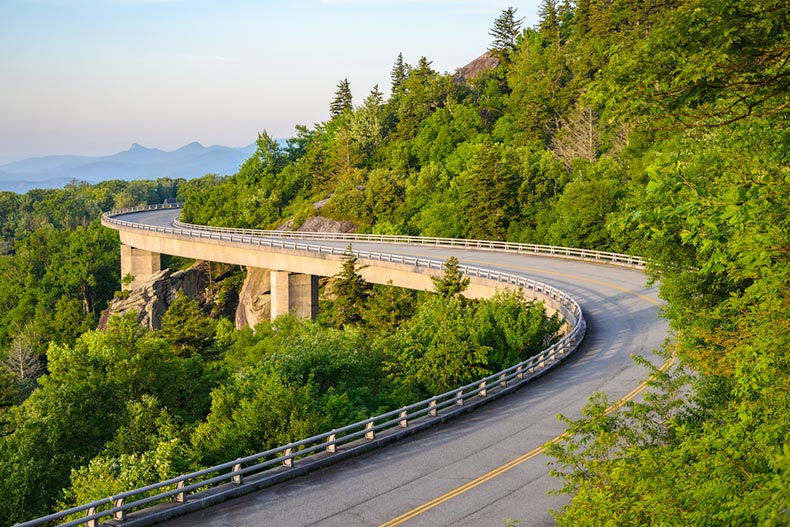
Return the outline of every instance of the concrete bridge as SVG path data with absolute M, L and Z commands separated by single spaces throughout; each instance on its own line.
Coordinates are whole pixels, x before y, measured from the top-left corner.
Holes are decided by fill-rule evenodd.
M 604 391 L 612 400 L 635 397 L 647 373 L 632 362 L 631 354 L 642 355 L 657 364 L 662 360 L 651 353 L 667 336 L 667 325 L 658 318 L 659 302 L 654 289 L 646 287 L 640 260 L 622 255 L 570 249 L 476 241 L 342 235 L 309 235 L 206 228 L 177 224 L 177 209 L 104 216 L 105 225 L 118 229 L 124 246 L 124 272 L 140 277 L 157 269 L 160 253 L 274 269 L 289 285 L 279 287 L 278 311 L 295 310 L 305 316 L 312 312 L 315 276 L 335 275 L 349 241 L 363 263 L 371 266 L 362 272 L 369 281 L 431 290 L 431 276 L 441 274 L 442 261 L 455 255 L 472 281 L 470 296 L 487 296 L 504 287 L 518 287 L 565 315 L 569 324 L 564 342 L 513 368 L 441 396 L 275 450 L 207 469 L 206 474 L 224 473 L 224 483 L 210 491 L 193 493 L 204 483 L 199 472 L 77 508 L 89 523 L 111 514 L 116 525 L 147 525 L 171 518 L 167 525 L 305 525 L 337 526 L 358 525 L 481 525 L 502 526 L 504 518 L 514 518 L 529 526 L 553 525 L 548 509 L 561 506 L 566 498 L 545 494 L 559 483 L 549 476 L 541 445 L 563 433 L 557 413 L 577 418 L 590 393 Z M 157 490 L 172 502 L 126 515 L 131 502 L 144 503 L 143 492 Z M 444 421 L 505 393 L 461 420 Z M 277 482 L 277 486 L 215 505 L 231 497 Z M 375 448 L 405 434 L 410 438 L 384 449 Z M 579 340 L 586 325 L 590 330 L 580 348 Z M 415 429 L 427 429 L 419 436 L 409 436 Z M 263 466 L 269 467 L 264 475 L 253 472 Z M 562 360 L 562 367 L 542 375 Z M 331 462 L 332 470 L 318 470 Z M 296 459 L 308 451 L 316 454 Z

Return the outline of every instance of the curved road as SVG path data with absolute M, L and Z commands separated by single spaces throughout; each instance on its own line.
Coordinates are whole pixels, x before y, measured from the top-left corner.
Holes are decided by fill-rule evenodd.
M 570 294 L 580 303 L 588 324 L 587 338 L 577 353 L 556 369 L 513 394 L 497 400 L 465 416 L 382 449 L 290 481 L 163 524 L 172 527 L 200 525 L 223 526 L 271 525 L 282 526 L 503 526 L 508 518 L 520 520 L 522 527 L 554 525 L 549 509 L 562 507 L 567 498 L 546 493 L 559 486 L 559 481 L 549 476 L 546 455 L 524 455 L 564 432 L 556 414 L 578 417 L 592 392 L 605 392 L 612 402 L 627 394 L 647 376 L 647 372 L 633 363 L 631 355 L 642 355 L 658 365 L 661 359 L 652 353 L 668 335 L 668 325 L 658 317 L 659 303 L 655 288 L 647 288 L 642 272 L 608 265 L 553 258 L 479 250 L 354 242 L 354 248 L 445 260 L 454 254 L 462 264 L 491 268 L 546 282 Z M 169 227 L 179 210 L 166 210 L 124 215 L 124 220 Z M 344 248 L 349 242 L 311 241 L 310 243 Z

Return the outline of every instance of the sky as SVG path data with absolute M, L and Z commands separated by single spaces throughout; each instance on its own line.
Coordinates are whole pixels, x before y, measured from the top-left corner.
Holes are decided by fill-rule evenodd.
M 509 6 L 515 7 L 526 28 L 536 25 L 539 0 L 212 0 L 0 0 L 0 161 L 54 154 L 105 155 L 128 149 L 132 143 L 171 151 L 195 140 L 205 145 L 243 146 L 254 142 L 261 130 L 276 138 L 293 137 L 296 124 L 311 126 L 329 119 L 329 106 L 339 82 L 348 78 L 355 104 L 360 104 L 375 85 L 388 95 L 392 67 L 399 53 L 413 66 L 424 55 L 438 72 L 453 72 L 487 51 L 492 39 L 489 33 L 496 18 Z

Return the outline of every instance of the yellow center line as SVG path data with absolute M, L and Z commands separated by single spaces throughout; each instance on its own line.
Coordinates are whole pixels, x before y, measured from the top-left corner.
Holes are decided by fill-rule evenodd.
M 560 442 L 568 437 L 569 433 L 565 432 L 544 444 L 477 478 L 399 516 L 378 526 L 381 527 L 394 527 L 402 524 L 411 519 L 476 487 L 545 452 L 549 446 Z M 653 377 L 641 383 L 630 392 L 607 408 L 604 413 L 608 415 L 634 398 L 647 388 Z M 669 357 L 659 369 L 662 373 L 667 371 L 674 361 L 674 357 Z
M 530 451 L 479 477 L 401 515 L 380 525 L 379 527 L 394 527 L 402 524 L 490 480 L 544 453 L 549 446 L 560 442 L 568 437 L 570 433 L 566 432 L 549 441 L 545 444 Z M 579 276 L 570 275 L 563 273 L 503 264 L 502 266 L 530 272 L 536 272 L 580 280 L 601 285 L 631 294 L 652 304 L 660 306 L 660 302 L 629 289 L 606 282 Z M 609 415 L 645 390 L 652 380 L 651 376 L 606 409 L 604 415 Z M 664 372 L 670 368 L 674 361 L 674 357 L 670 357 L 660 366 L 659 371 Z

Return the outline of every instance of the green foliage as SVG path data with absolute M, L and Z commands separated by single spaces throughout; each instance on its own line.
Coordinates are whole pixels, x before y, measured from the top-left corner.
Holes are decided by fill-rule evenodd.
M 448 296 L 432 295 L 418 306 L 413 317 L 402 323 L 395 334 L 383 340 L 382 344 L 393 350 L 385 366 L 394 385 L 394 394 L 405 404 L 450 390 L 525 359 L 554 338 L 560 322 L 545 317 L 542 305 L 531 305 L 516 293 L 504 293 L 491 299 L 472 302 L 464 301 L 457 293 Z
M 370 292 L 370 286 L 358 272 L 365 267 L 357 267 L 357 258 L 354 254 L 350 244 L 344 252 L 342 265 L 340 272 L 332 277 L 328 284 L 328 293 L 333 301 L 326 318 L 330 320 L 333 327 L 338 328 L 353 325 L 362 321 L 367 298 Z
M 420 306 L 410 321 L 398 330 L 389 345 L 393 347 L 393 361 L 387 363 L 387 368 L 396 387 L 396 393 L 404 403 L 411 402 L 449 391 L 452 387 L 459 386 L 485 375 L 489 349 L 473 339 L 468 318 L 472 311 L 458 296 L 443 298 L 436 296 Z
M 515 15 L 517 8 L 509 7 L 500 14 L 500 16 L 495 20 L 494 25 L 489 34 L 493 37 L 493 40 L 490 49 L 506 57 L 516 49 L 517 43 L 517 39 L 520 35 L 521 25 L 524 19 L 517 19 Z
M 214 390 L 211 395 L 211 410 L 205 422 L 199 424 L 192 435 L 192 442 L 198 457 L 204 465 L 215 464 L 247 455 L 319 433 L 320 415 L 311 409 L 314 391 L 311 385 L 289 383 L 274 372 L 253 369 L 248 371 L 244 378 L 239 378 Z
M 505 240 L 510 222 L 517 209 L 516 197 L 520 181 L 517 160 L 513 150 L 494 144 L 483 144 L 474 150 L 465 176 L 470 182 L 465 206 L 469 224 L 468 232 L 470 237 L 477 239 Z
M 348 79 L 343 79 L 337 86 L 335 96 L 330 105 L 330 113 L 332 117 L 338 117 L 347 111 L 351 111 L 353 109 L 352 96 Z
M 469 323 L 474 329 L 475 339 L 491 350 L 488 355 L 489 370 L 493 372 L 502 370 L 535 355 L 555 341 L 562 322 L 556 315 L 550 318 L 547 317 L 542 303 L 529 301 L 519 291 L 506 291 L 497 294 L 491 301 L 481 301 L 477 303 L 474 315 Z
M 194 353 L 212 354 L 212 347 L 216 332 L 216 321 L 204 314 L 195 300 L 187 297 L 180 290 L 162 318 L 162 327 L 158 334 L 170 343 L 175 353 L 180 356 L 188 356 Z
M 391 92 L 395 95 L 399 94 L 400 89 L 408 75 L 410 70 L 410 66 L 404 62 L 402 53 L 399 53 L 395 63 L 392 68 L 391 73 Z
M 673 351 L 692 374 L 660 375 L 653 395 L 619 412 L 604 411 L 605 400 L 593 400 L 584 420 L 568 422 L 572 437 L 551 449 L 574 500 L 558 518 L 559 525 L 643 524 L 648 525 L 787 525 L 787 440 L 790 430 L 787 382 L 790 368 L 786 353 L 789 331 L 786 323 L 788 271 L 787 249 L 788 169 L 787 86 L 786 82 L 788 14 L 775 3 L 686 1 L 668 6 L 662 16 L 647 12 L 647 37 L 637 45 L 618 47 L 595 89 L 599 100 L 607 99 L 606 118 L 628 118 L 642 125 L 642 133 L 655 139 L 649 151 L 633 151 L 650 180 L 631 189 L 626 209 L 608 216 L 611 229 L 651 261 L 651 274 L 661 282 L 661 294 L 668 302 L 666 313 L 677 335 Z
M 440 297 L 445 298 L 459 297 L 464 290 L 468 287 L 470 280 L 468 277 L 464 277 L 463 273 L 459 270 L 459 262 L 456 256 L 451 256 L 444 264 L 444 274 L 440 277 L 432 277 L 435 291 Z
M 39 387 L 22 404 L 11 411 L 0 444 L 0 465 L 7 476 L 1 482 L 4 499 L 0 501 L 0 516 L 4 523 L 23 520 L 48 513 L 70 480 L 72 470 L 84 465 L 101 452 L 120 429 L 134 419 L 135 401 L 150 405 L 151 396 L 186 423 L 204 415 L 208 408 L 208 393 L 212 385 L 205 380 L 200 362 L 176 358 L 163 340 L 146 337 L 137 326 L 135 317 L 131 316 L 112 321 L 106 333 L 88 332 L 81 336 L 74 346 L 51 345 L 47 354 L 49 374 L 39 378 Z M 115 451 L 119 456 L 126 447 L 143 450 L 136 439 L 129 438 L 115 444 Z

